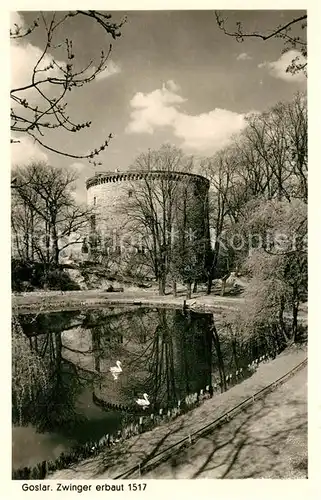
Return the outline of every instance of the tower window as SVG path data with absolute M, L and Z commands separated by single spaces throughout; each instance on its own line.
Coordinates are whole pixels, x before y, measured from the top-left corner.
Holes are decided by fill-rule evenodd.
M 93 202 L 94 205 L 96 205 L 96 197 L 94 197 Z
M 129 190 L 128 192 L 128 196 L 129 198 L 132 197 L 133 193 L 132 190 Z

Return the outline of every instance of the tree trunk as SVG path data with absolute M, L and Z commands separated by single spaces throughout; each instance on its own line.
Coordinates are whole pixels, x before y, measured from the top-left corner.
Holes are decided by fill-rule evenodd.
M 292 337 L 294 342 L 298 341 L 297 340 L 298 330 L 298 309 L 299 305 L 297 301 L 295 300 L 293 303 L 293 310 L 292 329 Z
M 34 214 L 32 210 L 31 211 L 31 259 L 34 263 L 35 257 L 35 253 L 34 231 Z
M 159 295 L 165 295 L 166 281 L 166 280 L 165 276 L 161 276 L 158 281 L 159 289 Z
M 286 328 L 284 320 L 284 316 L 285 302 L 283 298 L 281 300 L 279 315 L 279 324 L 281 331 L 285 336 L 286 334 Z
M 213 279 L 212 272 L 211 270 L 208 278 L 207 289 L 207 295 L 210 295 L 211 294 Z
M 176 297 L 177 297 L 177 285 L 176 281 L 173 281 L 172 288 L 173 286 L 173 296 Z
M 208 278 L 207 291 L 207 295 L 210 295 L 211 293 L 213 280 L 214 276 L 214 272 L 217 265 L 218 256 L 219 250 L 219 243 L 216 239 L 213 252 L 213 256 L 211 265 L 209 271 Z
M 56 266 L 58 266 L 59 262 L 59 253 L 58 238 L 55 226 L 52 226 L 52 242 L 53 246 L 52 251 L 52 255 L 53 261 Z
M 46 220 L 45 225 L 45 237 L 46 255 L 46 263 L 49 264 L 50 260 L 50 226 L 48 222 Z
M 193 293 L 197 293 L 197 283 L 195 280 L 193 288 Z
M 187 299 L 191 299 L 192 292 L 191 285 L 192 285 L 191 282 L 188 282 L 187 284 L 187 288 L 186 297 Z

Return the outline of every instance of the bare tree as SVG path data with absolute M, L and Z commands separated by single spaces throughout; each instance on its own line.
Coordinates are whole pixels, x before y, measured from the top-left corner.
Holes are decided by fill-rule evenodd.
M 233 146 L 221 151 L 206 165 L 216 194 L 212 199 L 214 206 L 212 210 L 212 224 L 218 228 L 225 227 L 227 240 L 236 234 L 242 236 L 243 242 L 240 248 L 235 252 L 250 280 L 245 296 L 246 300 L 240 315 L 235 318 L 234 328 L 255 334 L 255 331 L 268 331 L 281 336 L 287 344 L 298 338 L 298 315 L 299 305 L 307 300 L 307 262 L 306 241 L 307 219 L 307 119 L 306 98 L 305 94 L 296 94 L 290 102 L 281 102 L 266 112 L 249 117 L 247 129 L 234 141 Z M 285 319 L 286 312 L 291 318 L 292 323 L 289 329 Z M 230 172 L 234 173 L 229 186 L 227 182 Z
M 247 166 L 246 171 L 248 177 L 250 173 L 255 176 L 255 183 L 251 183 L 253 196 L 263 196 L 267 199 L 272 199 L 276 197 L 279 201 L 284 198 L 289 201 L 294 197 L 301 197 L 307 203 L 307 119 L 306 96 L 298 92 L 290 102 L 283 102 L 279 103 L 267 112 L 251 117 L 248 121 L 248 126 L 243 135 L 239 144 L 240 155 L 245 158 Z M 250 161 L 249 155 L 253 156 L 254 162 Z
M 215 11 L 216 22 L 220 30 L 221 30 L 228 36 L 235 38 L 237 42 L 242 42 L 247 38 L 256 38 L 263 41 L 267 41 L 272 39 L 279 38 L 284 41 L 284 53 L 291 49 L 297 50 L 301 53 L 302 59 L 298 56 L 293 59 L 287 69 L 287 72 L 294 74 L 302 72 L 307 76 L 307 41 L 306 37 L 307 19 L 307 14 L 299 14 L 289 21 L 273 27 L 265 32 L 247 30 L 239 20 L 234 29 L 228 29 L 227 24 L 228 18 L 224 19 L 221 12 Z M 296 28 L 297 32 L 293 33 Z
M 301 198 L 306 204 L 308 197 L 308 184 L 307 180 L 308 168 L 308 136 L 307 113 L 307 99 L 305 94 L 298 93 L 292 101 L 276 108 L 276 112 L 280 114 L 280 120 L 283 120 L 286 125 L 286 138 L 288 150 L 287 162 L 291 173 L 291 188 L 290 193 L 292 198 Z
M 248 239 L 246 231 L 249 214 L 254 213 L 262 203 L 272 200 L 291 202 L 298 198 L 307 204 L 307 118 L 306 95 L 298 92 L 290 102 L 281 102 L 266 112 L 249 117 L 247 127 L 241 135 L 234 139 L 232 145 L 220 151 L 212 157 L 204 161 L 202 166 L 211 182 L 210 199 L 210 224 L 215 233 L 216 239 L 209 268 L 208 293 L 210 293 L 214 274 L 218 272 L 218 259 L 224 243 L 225 251 L 229 252 L 229 240 L 237 234 L 243 234 L 246 243 Z M 237 251 L 237 260 L 245 260 L 249 249 L 247 244 L 242 249 Z M 232 256 L 236 257 L 236 252 L 231 252 Z
M 103 49 L 96 63 L 92 60 L 81 66 L 72 39 L 68 36 L 65 40 L 61 40 L 61 29 L 67 30 L 70 23 L 76 18 L 86 18 L 89 22 L 96 23 L 105 34 L 115 39 L 121 35 L 120 30 L 126 20 L 116 23 L 111 20 L 111 15 L 97 11 L 87 11 L 78 10 L 65 13 L 41 13 L 32 24 L 26 27 L 17 25 L 9 31 L 11 39 L 15 44 L 20 39 L 26 39 L 36 30 L 44 33 L 43 47 L 31 73 L 31 79 L 27 84 L 11 89 L 10 95 L 12 104 L 11 111 L 11 131 L 20 134 L 26 134 L 43 147 L 53 152 L 67 157 L 87 159 L 91 162 L 97 164 L 92 160 L 107 147 L 112 137 L 111 133 L 102 145 L 85 154 L 72 153 L 58 149 L 50 145 L 45 137 L 46 132 L 62 129 L 67 132 L 75 133 L 91 126 L 91 121 L 77 122 L 70 117 L 67 107 L 69 92 L 90 83 L 100 74 L 108 68 L 109 61 L 112 45 L 108 46 L 107 51 Z M 61 54 L 61 50 L 65 50 L 65 61 L 61 62 L 55 54 Z M 13 138 L 10 142 L 19 142 L 19 138 Z
M 17 181 L 16 188 L 13 192 L 13 198 L 17 206 L 23 207 L 24 211 L 23 223 L 18 224 L 15 209 L 12 215 L 14 230 L 22 229 L 23 233 L 20 237 L 25 241 L 31 238 L 32 246 L 32 253 L 26 254 L 34 259 L 36 254 L 39 260 L 48 264 L 58 265 L 61 252 L 66 248 L 81 241 L 83 237 L 82 230 L 87 227 L 91 211 L 78 205 L 73 198 L 72 191 L 77 175 L 72 171 L 52 167 L 42 163 L 37 163 L 16 170 Z M 70 239 L 72 234 L 76 234 L 75 238 Z M 35 232 L 35 218 L 37 222 L 36 227 L 37 232 Z M 32 227 L 30 221 L 31 217 L 33 221 Z
M 205 238 L 202 223 L 206 224 L 207 213 L 203 205 L 207 206 L 207 193 L 199 192 L 201 214 L 195 213 L 195 203 L 190 204 L 191 196 L 196 196 L 194 187 L 184 178 L 177 180 L 175 173 L 180 171 L 187 172 L 192 169 L 193 160 L 183 155 L 182 151 L 166 144 L 159 151 L 150 151 L 139 156 L 134 165 L 136 170 L 147 172 L 152 170 L 153 176 L 146 175 L 143 180 L 134 183 L 130 188 L 131 196 L 126 203 L 126 211 L 129 216 L 131 231 L 138 235 L 144 247 L 146 261 L 151 267 L 159 285 L 159 293 L 164 295 L 167 278 L 171 277 L 173 281 L 173 290 L 176 294 L 176 281 L 180 278 L 189 285 L 199 276 L 199 256 L 204 246 L 208 245 L 209 238 Z M 195 217 L 202 233 L 201 237 L 194 229 L 196 225 Z M 194 242 L 188 235 L 188 231 L 193 232 Z M 184 263 L 183 268 L 179 261 Z
M 13 191 L 12 195 L 11 212 L 12 244 L 14 250 L 22 261 L 31 261 L 35 260 L 35 246 L 37 239 L 38 228 L 42 225 L 38 212 L 37 214 L 32 207 L 21 198 Z M 36 203 L 35 197 L 33 197 L 33 204 Z
M 239 175 L 239 160 L 236 148 L 232 146 L 220 151 L 212 157 L 204 161 L 202 165 L 211 183 L 210 196 L 210 225 L 215 234 L 215 239 L 214 248 L 212 249 L 210 261 L 207 268 L 208 274 L 208 279 L 207 294 L 211 293 L 213 279 L 217 270 L 218 260 L 221 249 L 222 237 L 229 218 L 236 222 L 241 205 L 243 201 L 243 188 L 240 189 L 241 182 Z
M 177 148 L 166 145 L 157 151 L 149 151 L 140 155 L 136 160 L 134 165 L 137 170 L 159 172 L 164 175 L 146 177 L 137 185 L 130 187 L 132 195 L 127 208 L 131 225 L 137 231 L 146 251 L 146 256 L 150 263 L 159 286 L 159 292 L 162 296 L 165 292 L 166 278 L 169 270 L 172 234 L 175 215 L 175 204 L 178 193 L 178 183 L 170 174 L 175 171 L 182 170 L 184 158 L 182 152 Z

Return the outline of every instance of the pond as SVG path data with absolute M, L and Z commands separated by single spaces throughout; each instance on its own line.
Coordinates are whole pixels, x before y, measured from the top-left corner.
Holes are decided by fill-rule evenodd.
M 13 456 L 13 469 L 34 465 L 44 460 L 53 460 L 76 444 L 97 440 L 107 433 L 115 434 L 132 415 L 144 415 L 151 412 L 173 408 L 187 396 L 213 387 L 220 393 L 253 373 L 247 365 L 270 349 L 266 336 L 245 340 L 230 338 L 213 315 L 177 310 L 109 307 L 104 309 L 85 311 L 68 311 L 34 315 L 30 314 L 20 315 L 18 319 L 21 326 L 25 353 L 40 360 L 47 382 L 40 387 L 36 380 L 26 378 L 25 384 L 39 386 L 34 390 L 30 387 L 26 397 L 18 399 L 18 382 L 13 379 L 13 427 L 12 434 Z

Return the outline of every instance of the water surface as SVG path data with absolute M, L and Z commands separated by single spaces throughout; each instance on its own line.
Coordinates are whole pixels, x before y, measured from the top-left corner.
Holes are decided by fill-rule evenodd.
M 214 321 L 213 315 L 175 310 L 110 307 L 86 312 L 74 311 L 33 315 L 21 315 L 19 319 L 25 336 L 29 338 L 29 347 L 32 352 L 40 356 L 50 373 L 50 383 L 37 400 L 22 409 L 23 425 L 19 425 L 17 408 L 13 405 L 13 468 L 31 466 L 41 461 L 54 459 L 77 443 L 98 440 L 107 433 L 115 433 L 133 413 L 143 414 L 163 408 L 173 408 L 188 395 L 204 390 L 209 386 L 215 386 L 222 392 L 248 375 L 247 364 L 267 350 L 265 338 L 245 341 L 231 339 Z M 149 407 L 143 410 L 136 401 L 142 398 L 144 393 L 148 393 Z M 114 376 L 110 369 L 118 360 L 121 364 L 121 372 Z M 242 376 L 235 376 L 243 366 Z M 225 382 L 231 373 L 232 381 Z

